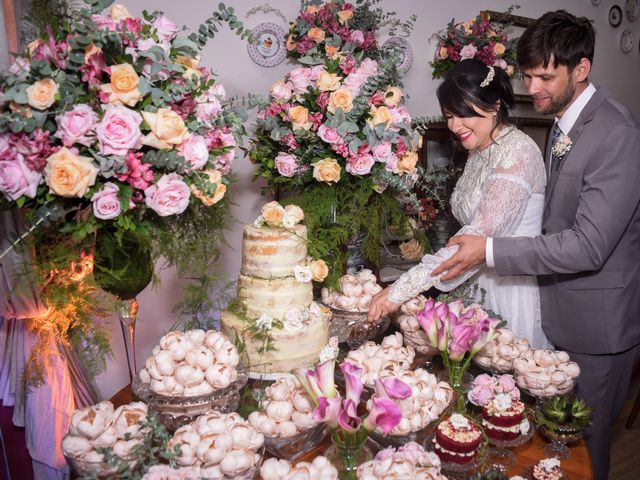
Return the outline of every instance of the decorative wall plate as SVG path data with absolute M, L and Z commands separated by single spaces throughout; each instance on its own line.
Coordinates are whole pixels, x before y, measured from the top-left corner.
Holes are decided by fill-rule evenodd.
M 608 18 L 610 25 L 616 28 L 621 24 L 623 17 L 622 9 L 617 5 L 613 5 L 609 11 Z
M 632 31 L 626 28 L 622 33 L 620 39 L 620 46 L 621 50 L 625 53 L 630 53 L 633 48 L 634 40 L 634 36 Z
M 413 61 L 413 52 L 410 44 L 405 38 L 399 37 L 390 37 L 382 46 L 383 51 L 394 49 L 400 56 L 399 69 L 406 72 L 410 69 Z
M 626 0 L 625 5 L 625 12 L 629 21 L 633 22 L 637 20 L 640 16 L 640 0 Z
M 286 58 L 286 33 L 283 28 L 278 25 L 273 23 L 266 22 L 258 25 L 251 30 L 254 37 L 254 42 L 248 44 L 248 53 L 252 60 L 257 64 L 264 67 L 273 67 L 281 63 Z

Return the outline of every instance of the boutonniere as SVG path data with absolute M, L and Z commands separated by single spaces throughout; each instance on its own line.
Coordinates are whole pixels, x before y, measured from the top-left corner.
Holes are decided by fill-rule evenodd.
M 570 137 L 565 134 L 561 134 L 556 141 L 552 147 L 552 153 L 557 159 L 561 159 L 571 150 L 572 144 Z

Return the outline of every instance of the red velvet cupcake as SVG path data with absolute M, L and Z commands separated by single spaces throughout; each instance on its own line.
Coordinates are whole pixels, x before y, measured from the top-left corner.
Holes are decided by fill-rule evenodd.
M 458 414 L 454 414 L 439 424 L 436 430 L 436 434 L 434 440 L 434 448 L 441 461 L 462 464 L 470 463 L 475 459 L 482 440 L 482 433 L 479 427 L 475 423 L 465 416 Z
M 535 465 L 534 465 L 532 474 L 534 480 L 562 480 L 564 476 L 560 468 L 560 460 L 557 458 L 548 458 L 542 460 Z
M 528 422 L 524 417 L 525 405 L 520 401 L 512 398 L 507 394 L 498 395 L 484 406 L 482 412 L 482 426 L 486 434 L 489 438 L 501 441 L 509 441 L 514 440 L 527 431 Z

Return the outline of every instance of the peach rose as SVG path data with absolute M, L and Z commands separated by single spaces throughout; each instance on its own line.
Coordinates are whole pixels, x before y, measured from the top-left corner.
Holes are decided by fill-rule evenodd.
M 322 282 L 327 276 L 329 272 L 328 267 L 323 259 L 318 259 L 320 260 L 315 260 L 309 263 L 310 268 L 312 273 L 312 280 L 318 282 Z
M 439 48 L 438 54 L 438 58 L 440 59 L 444 59 L 448 58 L 448 49 L 445 47 L 443 46 Z
M 126 63 L 111 66 L 111 79 L 110 83 L 101 85 L 100 89 L 105 92 L 109 93 L 109 104 L 118 105 L 135 106 L 143 97 L 139 89 L 139 78 L 132 65 Z
M 206 175 L 209 182 L 215 185 L 215 190 L 212 195 L 208 195 L 204 192 L 193 185 L 190 186 L 191 193 L 197 198 L 206 206 L 212 206 L 223 198 L 226 192 L 226 185 L 222 183 L 222 175 L 220 171 L 214 169 L 212 170 L 206 170 L 201 173 Z
M 312 15 L 317 13 L 319 9 L 318 8 L 316 5 L 310 5 L 305 9 L 305 13 Z
M 331 45 L 325 45 L 325 52 L 328 58 L 333 59 L 337 57 L 339 52 L 339 48 Z
M 512 65 L 508 65 L 505 70 L 508 76 L 512 76 L 514 74 L 515 70 L 513 66 Z
M 501 43 L 496 43 L 494 46 L 493 50 L 494 54 L 499 56 L 500 55 L 504 54 L 505 50 L 506 50 L 504 45 Z
M 324 30 L 321 29 L 316 27 L 314 27 L 309 30 L 307 35 L 314 41 L 317 43 L 321 43 L 325 38 L 325 34 Z
M 422 258 L 425 253 L 423 248 L 420 244 L 416 239 L 412 239 L 412 240 L 402 243 L 399 248 L 404 259 L 409 260 L 417 260 Z
M 407 152 L 399 159 L 396 168 L 396 173 L 412 173 L 415 171 L 416 165 L 418 158 L 417 152 Z
M 127 19 L 132 17 L 129 11 L 124 5 L 120 4 L 113 4 L 110 9 L 109 15 L 114 21 L 118 21 Z
M 302 129 L 307 130 L 311 127 L 311 123 L 308 120 L 309 113 L 307 108 L 299 105 L 289 109 L 287 112 L 292 122 L 292 126 L 293 130 L 298 130 Z
M 468 34 L 472 33 L 471 27 L 475 24 L 475 19 L 473 19 L 463 23 L 462 26 L 466 34 L 467 33 Z
M 285 207 L 285 215 L 291 218 L 295 225 L 300 222 L 304 219 L 304 212 L 299 206 L 291 204 Z
M 277 201 L 273 201 L 266 204 L 262 207 L 261 213 L 266 223 L 271 226 L 280 226 L 285 214 L 285 210 Z
M 346 113 L 352 110 L 353 104 L 353 98 L 352 94 L 350 90 L 346 88 L 340 88 L 330 94 L 329 103 L 327 108 L 330 113 L 335 113 L 338 108 L 340 108 Z
M 102 53 L 102 52 L 101 48 L 96 46 L 95 44 L 91 43 L 85 48 L 85 52 L 84 63 L 86 64 L 91 56 Z
M 180 55 L 175 57 L 175 63 L 179 64 L 185 67 L 185 72 L 183 73 L 183 77 L 188 78 L 195 76 L 196 78 L 200 78 L 202 74 L 200 70 L 200 57 L 199 55 L 194 58 Z
M 288 51 L 292 51 L 296 49 L 296 43 L 293 39 L 293 35 L 291 34 L 290 34 L 287 39 L 286 43 L 286 47 Z
M 366 121 L 373 127 L 384 123 L 387 127 L 392 121 L 392 116 L 389 110 L 386 106 L 381 106 L 377 108 L 372 106 L 370 113 L 370 119 Z
M 161 108 L 155 113 L 143 111 L 141 113 L 145 121 L 149 126 L 151 131 L 143 140 L 143 144 L 159 149 L 170 149 L 183 142 L 188 131 L 182 118 L 170 108 Z
M 330 73 L 326 70 L 322 70 L 318 78 L 317 83 L 318 89 L 323 92 L 328 91 L 334 91 L 339 88 L 340 84 L 341 77 L 334 73 Z
M 52 78 L 46 78 L 35 82 L 26 89 L 28 104 L 32 107 L 38 110 L 44 110 L 50 107 L 55 101 L 55 97 L 58 92 L 58 85 Z
M 55 153 L 48 157 L 44 171 L 45 181 L 50 188 L 50 192 L 63 197 L 81 197 L 85 195 L 89 188 L 95 184 L 96 178 L 99 170 L 93 163 L 91 158 L 77 155 L 65 147 L 63 147 Z
M 313 164 L 313 178 L 319 181 L 323 181 L 327 183 L 331 183 L 332 182 L 336 183 L 340 180 L 340 176 L 341 168 L 337 161 L 333 159 L 329 158 L 325 158 Z
M 384 101 L 385 105 L 390 106 L 395 106 L 399 104 L 403 97 L 403 93 L 400 88 L 396 86 L 388 87 L 385 93 L 385 97 Z
M 338 16 L 339 22 L 343 25 L 345 25 L 353 16 L 353 10 L 342 10 L 338 12 Z

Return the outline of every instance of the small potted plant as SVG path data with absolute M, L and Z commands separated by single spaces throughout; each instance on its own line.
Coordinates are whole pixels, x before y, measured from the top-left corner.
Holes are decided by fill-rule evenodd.
M 564 396 L 556 396 L 543 401 L 538 407 L 536 413 L 536 420 L 542 434 L 552 442 L 545 449 L 545 454 L 562 459 L 569 458 L 570 451 L 566 445 L 577 441 L 582 437 L 584 429 L 591 423 L 592 409 L 581 399 Z

